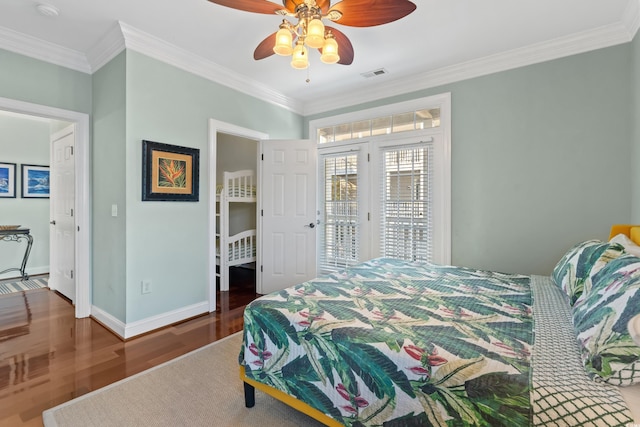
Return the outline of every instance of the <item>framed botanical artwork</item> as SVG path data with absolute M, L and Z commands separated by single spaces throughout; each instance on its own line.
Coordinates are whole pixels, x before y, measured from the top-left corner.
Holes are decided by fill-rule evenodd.
M 195 202 L 199 200 L 199 149 L 190 148 L 143 140 L 142 171 L 142 201 L 184 201 Z
M 0 162 L 0 198 L 16 198 L 16 164 L 10 163 Z
M 22 164 L 21 167 L 22 198 L 50 198 L 50 170 L 48 166 Z

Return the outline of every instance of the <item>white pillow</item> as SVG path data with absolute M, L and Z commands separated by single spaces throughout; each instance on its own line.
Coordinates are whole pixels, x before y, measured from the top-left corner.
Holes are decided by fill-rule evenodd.
M 628 325 L 628 330 L 631 337 L 635 343 L 639 346 L 640 346 L 640 314 L 639 314 L 629 320 Z
M 640 257 L 640 246 L 633 242 L 629 237 L 624 234 L 618 234 L 609 241 L 615 243 L 621 244 L 624 248 L 627 253 Z

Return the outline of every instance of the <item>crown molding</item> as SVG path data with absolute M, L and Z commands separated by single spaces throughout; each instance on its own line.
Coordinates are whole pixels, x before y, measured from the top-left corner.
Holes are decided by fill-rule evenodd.
M 89 74 L 98 70 L 126 48 L 143 54 L 191 73 L 299 114 L 306 116 L 427 89 L 443 85 L 590 51 L 632 41 L 640 27 L 640 0 L 630 0 L 621 19 L 618 23 L 478 59 L 385 82 L 372 82 L 363 89 L 348 92 L 348 95 L 331 95 L 304 103 L 284 95 L 259 82 L 255 81 L 141 31 L 119 21 L 101 40 L 86 53 L 73 50 L 15 31 L 0 27 L 0 48 L 47 62 Z
M 625 19 L 618 23 L 544 42 L 481 58 L 383 83 L 373 82 L 365 88 L 353 91 L 343 96 L 328 96 L 305 104 L 303 115 L 308 116 L 399 95 L 410 93 L 456 82 L 539 63 L 629 42 L 632 40 L 640 24 L 640 0 L 632 0 L 625 13 Z M 375 90 L 371 89 L 375 84 Z
M 627 28 L 629 32 L 630 38 L 632 41 L 638 31 L 640 27 L 640 0 L 631 0 L 628 5 L 623 16 L 623 23 Z
M 116 23 L 101 39 L 97 44 L 90 48 L 86 55 L 92 71 L 95 72 L 105 65 L 121 52 L 125 49 L 125 40 L 121 28 L 120 23 Z
M 15 31 L 0 26 L 0 48 L 9 51 L 43 61 L 85 73 L 91 73 L 91 69 L 85 55 L 83 53 L 40 39 Z
M 304 107 L 300 101 L 287 97 L 263 84 L 240 75 L 238 73 L 222 67 L 217 64 L 134 28 L 120 21 L 119 23 L 125 42 L 126 48 L 143 54 L 191 73 L 215 82 L 262 100 L 300 114 Z

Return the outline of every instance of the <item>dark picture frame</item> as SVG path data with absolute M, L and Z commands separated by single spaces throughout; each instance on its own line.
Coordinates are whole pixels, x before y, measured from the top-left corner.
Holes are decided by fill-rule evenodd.
M 16 198 L 16 164 L 14 163 L 0 162 L 0 198 Z
M 21 178 L 22 198 L 50 198 L 50 170 L 49 166 L 39 165 L 21 164 Z
M 142 140 L 142 201 L 176 201 L 195 202 L 199 201 L 199 149 L 171 145 L 147 140 Z

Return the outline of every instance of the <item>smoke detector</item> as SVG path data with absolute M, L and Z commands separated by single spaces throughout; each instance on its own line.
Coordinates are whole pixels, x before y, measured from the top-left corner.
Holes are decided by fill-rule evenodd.
M 48 4 L 38 4 L 36 7 L 37 11 L 42 15 L 50 17 L 57 17 L 59 14 L 59 9 L 52 5 Z

